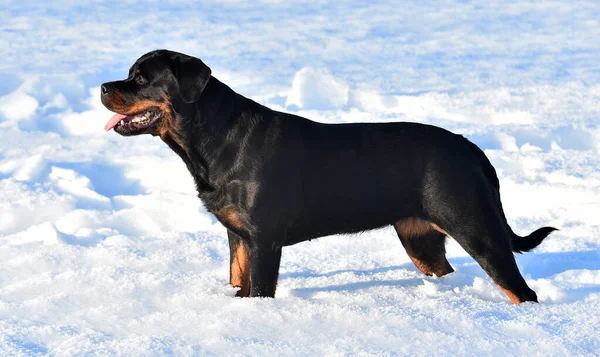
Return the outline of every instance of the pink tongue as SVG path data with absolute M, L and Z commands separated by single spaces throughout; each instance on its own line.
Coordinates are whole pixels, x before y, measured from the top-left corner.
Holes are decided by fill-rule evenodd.
M 108 131 L 118 124 L 122 119 L 127 118 L 127 116 L 125 115 L 120 114 L 116 114 L 111 117 L 111 118 L 106 124 L 104 128 L 106 130 L 104 131 Z

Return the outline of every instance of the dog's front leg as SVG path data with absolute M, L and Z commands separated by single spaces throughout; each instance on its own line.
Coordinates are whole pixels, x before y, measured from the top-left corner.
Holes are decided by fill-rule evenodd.
M 276 289 L 281 256 L 281 247 L 271 243 L 269 244 L 254 244 L 249 247 L 249 255 L 251 283 L 250 292 L 250 297 L 274 297 Z
M 235 295 L 239 297 L 248 297 L 250 294 L 250 273 L 248 249 L 245 243 L 240 236 L 229 230 L 228 231 L 228 235 L 230 250 L 230 284 L 234 287 L 239 287 L 240 289 Z

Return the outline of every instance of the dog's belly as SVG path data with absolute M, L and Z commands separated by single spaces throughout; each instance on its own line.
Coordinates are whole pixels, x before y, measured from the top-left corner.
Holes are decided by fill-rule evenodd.
M 396 170 L 382 169 L 379 174 L 369 170 L 366 174 L 360 170 L 346 170 L 339 168 L 337 175 L 326 175 L 319 177 L 319 171 L 313 172 L 313 176 L 305 179 L 301 197 L 297 197 L 295 209 L 283 218 L 286 223 L 286 244 L 290 245 L 305 240 L 335 234 L 355 233 L 383 227 L 407 217 L 422 217 L 422 175 L 415 170 L 411 170 L 410 174 L 403 173 L 399 165 Z

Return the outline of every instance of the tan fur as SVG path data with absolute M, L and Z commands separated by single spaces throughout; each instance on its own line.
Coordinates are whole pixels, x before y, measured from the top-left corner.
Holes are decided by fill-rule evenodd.
M 214 213 L 226 226 L 228 225 L 238 229 L 243 229 L 244 225 L 240 213 L 233 207 L 229 206 L 215 212 Z
M 186 151 L 186 147 L 181 140 L 179 122 L 172 114 L 170 97 L 166 94 L 163 94 L 163 102 L 158 102 L 150 100 L 139 100 L 131 105 L 126 104 L 124 98 L 118 91 L 114 91 L 112 96 L 110 106 L 112 111 L 125 115 L 132 115 L 140 113 L 153 107 L 158 107 L 161 111 L 162 116 L 159 120 L 156 132 L 151 134 L 160 136 L 163 141 L 167 142 L 172 141 L 179 146 L 181 150 Z
M 111 110 L 120 114 L 127 115 L 134 115 L 145 111 L 153 107 L 159 107 L 163 113 L 169 114 L 169 109 L 165 102 L 158 102 L 150 100 L 139 100 L 132 104 L 133 105 L 128 105 L 120 94 L 120 93 L 115 91 L 111 99 Z
M 429 222 L 432 228 L 437 231 L 447 236 L 450 236 L 447 232 L 438 226 L 437 224 Z
M 410 258 L 418 269 L 426 275 L 431 277 L 434 273 L 430 266 L 425 262 L 417 258 L 410 256 L 409 255 Z
M 496 284 L 500 290 L 501 290 L 506 294 L 509 299 L 513 304 L 517 305 L 523 302 L 516 294 L 509 290 L 503 287 L 496 283 Z
M 248 252 L 244 244 L 240 243 L 235 252 L 233 260 L 231 263 L 231 280 L 230 282 L 232 286 L 242 288 L 237 292 L 236 296 L 243 297 L 249 296 L 250 292 L 250 272 Z
M 399 234 L 406 238 L 415 237 L 421 236 L 429 232 L 432 228 L 431 224 L 427 221 L 416 218 L 407 218 L 402 220 L 395 223 L 395 227 Z
M 405 238 L 409 238 L 421 236 L 427 233 L 433 229 L 447 236 L 450 236 L 446 231 L 441 228 L 436 224 L 428 221 L 417 218 L 407 218 L 402 220 L 395 223 L 394 225 L 398 233 L 405 237 Z
M 409 256 L 417 268 L 425 274 L 429 276 L 435 275 L 440 277 L 454 271 L 446 259 L 443 251 L 438 253 L 434 252 L 419 252 L 418 243 L 410 243 L 413 239 L 417 240 L 421 237 L 431 233 L 435 230 L 447 236 L 449 234 L 437 225 L 431 222 L 417 218 L 408 218 L 397 222 L 394 225 L 403 244 Z
M 170 98 L 165 93 L 163 97 L 165 101 L 164 106 L 164 110 L 161 106 L 162 113 L 163 111 L 163 116 L 160 120 L 158 128 L 158 134 L 163 141 L 167 142 L 167 137 L 174 141 L 183 151 L 187 152 L 187 146 L 183 144 L 182 138 L 180 132 L 180 120 L 178 120 L 172 115 Z
M 110 106 L 112 111 L 118 112 L 119 109 L 123 109 L 125 105 L 124 103 L 124 99 L 121 93 L 117 90 L 116 90 L 112 92 L 110 100 Z
M 408 255 L 418 269 L 426 275 L 429 276 L 435 275 L 437 277 L 441 277 L 450 273 L 454 271 L 447 261 L 443 255 L 438 261 L 434 262 L 425 261 L 415 257 Z

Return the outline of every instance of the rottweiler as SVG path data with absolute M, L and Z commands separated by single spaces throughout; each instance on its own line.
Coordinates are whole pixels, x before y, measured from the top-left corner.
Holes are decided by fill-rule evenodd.
M 210 74 L 212 70 L 198 58 L 167 50 L 155 50 L 144 55 L 131 66 L 127 79 L 104 83 L 101 87 L 101 102 L 115 114 L 104 127 L 123 136 L 146 134 L 158 136 L 183 160 L 194 179 L 198 194 L 207 209 L 227 228 L 230 250 L 230 284 L 240 288 L 236 296 L 275 297 L 282 247 L 323 236 L 359 232 L 389 226 L 394 227 L 404 248 L 418 269 L 427 275 L 443 276 L 454 271 L 445 256 L 445 238 L 452 237 L 473 257 L 513 304 L 537 300 L 536 292 L 529 288 L 518 269 L 513 252 L 526 252 L 538 246 L 555 228 L 545 226 L 524 237 L 516 235 L 508 224 L 502 207 L 496 171 L 481 149 L 462 136 L 435 126 L 409 122 L 334 124 L 319 123 L 299 116 L 272 110 L 239 94 Z

